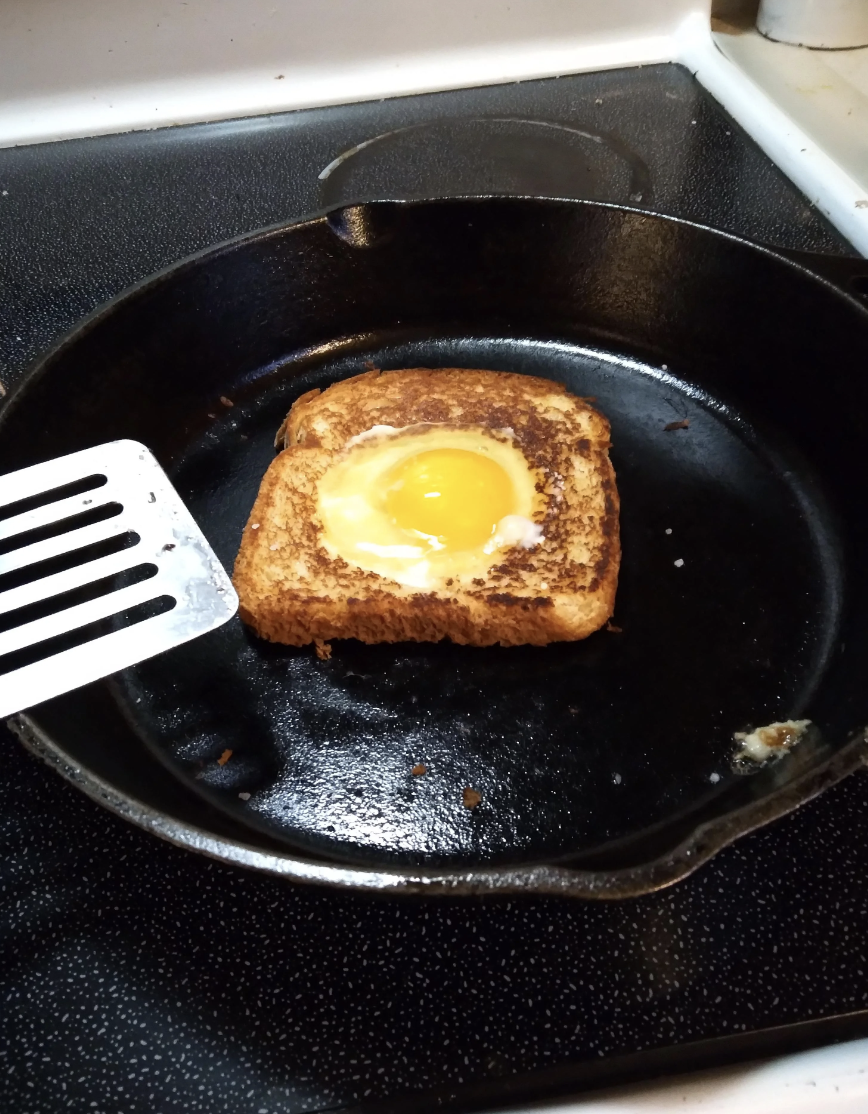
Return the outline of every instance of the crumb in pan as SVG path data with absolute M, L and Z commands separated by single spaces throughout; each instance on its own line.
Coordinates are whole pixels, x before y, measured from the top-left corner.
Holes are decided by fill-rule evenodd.
M 475 808 L 481 803 L 482 797 L 480 793 L 474 788 L 467 787 L 463 789 L 463 803 L 465 807 L 471 810 Z
M 800 741 L 811 726 L 813 721 L 805 719 L 775 722 L 748 732 L 737 732 L 732 736 L 739 748 L 734 758 L 734 764 L 737 769 L 750 770 L 779 759 L 789 752 Z

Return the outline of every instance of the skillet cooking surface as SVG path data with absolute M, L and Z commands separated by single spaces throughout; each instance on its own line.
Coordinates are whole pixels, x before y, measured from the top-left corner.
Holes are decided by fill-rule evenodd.
M 828 537 L 819 514 L 807 519 L 787 478 L 750 445 L 739 425 L 661 373 L 596 358 L 567 347 L 452 338 L 397 346 L 373 345 L 295 380 L 291 377 L 249 416 L 239 404 L 174 470 L 182 494 L 226 565 L 230 566 L 283 414 L 298 391 L 359 370 L 368 356 L 378 366 L 485 366 L 551 376 L 581 395 L 593 395 L 613 423 L 614 460 L 622 499 L 624 560 L 615 620 L 624 633 L 601 632 L 581 644 L 484 649 L 439 645 L 366 646 L 353 642 L 336 644 L 331 661 L 319 662 L 311 650 L 278 649 L 246 636 L 241 623 L 184 651 L 154 659 L 126 675 L 125 694 L 137 727 L 179 770 L 234 803 L 239 792 L 252 793 L 244 812 L 295 839 L 342 853 L 465 862 L 550 856 L 598 845 L 653 825 L 730 782 L 731 732 L 747 725 L 802 713 L 839 620 L 832 595 L 835 567 L 824 569 L 819 550 Z M 461 802 L 463 786 L 477 788 L 484 801 L 472 814 Z M 665 422 L 685 417 L 692 423 L 684 433 L 664 432 Z M 796 565 L 781 564 L 780 545 L 803 555 Z M 214 761 L 227 747 L 234 755 L 223 768 Z M 429 768 L 424 778 L 410 774 L 417 762 Z
M 483 866 L 566 859 L 589 868 L 641 864 L 696 826 L 774 793 L 807 768 L 827 760 L 868 717 L 868 695 L 853 679 L 865 658 L 865 592 L 845 585 L 844 567 L 864 550 L 865 495 L 850 479 L 862 469 L 856 394 L 865 384 L 844 379 L 866 337 L 868 316 L 838 292 L 774 256 L 708 230 L 603 206 L 539 201 L 486 201 L 370 206 L 244 240 L 184 265 L 133 293 L 62 346 L 7 413 L 0 457 L 4 470 L 114 437 L 136 437 L 154 447 L 224 564 L 231 565 L 280 421 L 296 396 L 373 365 L 486 367 L 548 377 L 592 397 L 611 421 L 624 553 L 613 631 L 601 631 L 583 643 L 512 649 L 335 643 L 332 659 L 259 642 L 236 620 L 222 630 L 124 673 L 111 684 L 129 728 L 113 745 L 148 748 L 190 788 L 264 836 L 305 852 L 370 866 Z M 732 772 L 733 732 L 781 718 L 814 719 L 818 729 L 790 757 L 748 778 Z M 820 394 L 835 417 L 834 437 L 817 435 Z M 471 812 L 461 802 L 465 786 L 479 790 L 483 802 Z M 666 432 L 663 426 L 683 418 L 689 428 Z

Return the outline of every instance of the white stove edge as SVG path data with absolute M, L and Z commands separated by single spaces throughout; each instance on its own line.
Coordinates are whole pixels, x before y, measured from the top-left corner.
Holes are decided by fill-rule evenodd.
M 140 0 L 21 0 L 0 5 L 0 147 L 186 123 L 261 115 L 281 111 L 671 60 L 679 26 L 688 15 L 699 15 L 708 23 L 711 0 L 460 0 L 216 0 L 160 0 L 160 4 L 142 4 Z
M 168 2 L 158 12 L 133 0 L 30 0 L 0 9 L 0 147 L 208 121 L 224 121 L 302 108 L 671 61 L 683 63 L 860 252 L 868 256 L 868 182 L 857 181 L 719 47 L 710 25 L 709 0 L 610 0 L 605 6 L 588 0 L 443 0 L 435 7 L 425 0 L 365 0 L 365 20 L 358 19 L 358 0 L 286 0 L 281 7 L 244 4 L 239 0 Z
M 864 1114 L 868 1108 L 868 1040 L 857 1040 L 763 1062 L 745 1064 L 600 1092 L 587 1097 L 536 1105 L 519 1109 L 505 1108 L 495 1114 L 649 1114 L 774 1114 Z
M 714 35 L 693 16 L 680 27 L 673 59 L 688 68 L 711 94 L 751 136 L 763 150 L 854 246 L 860 254 L 868 256 L 868 182 L 859 182 L 830 157 L 811 134 L 779 107 L 765 91 L 722 52 Z

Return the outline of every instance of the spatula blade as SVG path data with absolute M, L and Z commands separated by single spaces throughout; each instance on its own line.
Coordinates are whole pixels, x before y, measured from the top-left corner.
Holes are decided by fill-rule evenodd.
M 191 515 L 149 449 L 135 441 L 121 440 L 87 449 L 0 477 L 0 716 L 6 716 L 106 676 L 218 628 L 234 616 L 238 602 L 231 581 Z

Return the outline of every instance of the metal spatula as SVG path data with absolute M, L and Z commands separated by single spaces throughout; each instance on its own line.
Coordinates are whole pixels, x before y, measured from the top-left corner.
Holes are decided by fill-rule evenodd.
M 0 477 L 0 716 L 5 716 L 106 676 L 219 627 L 234 615 L 238 601 L 230 580 L 193 519 L 152 454 L 138 442 L 122 440 L 85 450 Z

